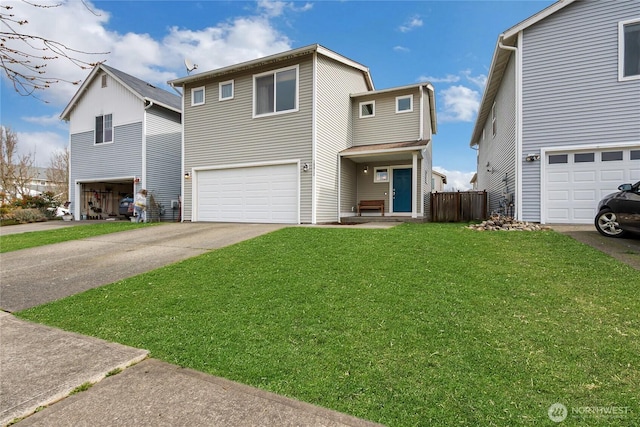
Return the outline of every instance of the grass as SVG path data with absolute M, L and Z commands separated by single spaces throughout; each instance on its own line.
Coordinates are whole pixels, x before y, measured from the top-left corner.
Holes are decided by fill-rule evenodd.
M 558 401 L 570 408 L 617 406 L 631 408 L 631 415 L 616 418 L 603 415 L 570 415 L 563 425 L 629 425 L 640 413 L 640 301 L 637 296 L 640 273 L 596 250 L 554 232 L 475 232 L 454 224 L 407 224 L 387 230 L 288 228 L 56 302 L 18 313 L 20 317 L 148 350 L 153 357 L 392 426 L 457 425 L 484 426 L 555 425 L 548 417 L 547 408 Z
M 128 222 L 106 222 L 94 224 L 77 226 L 73 226 L 49 230 L 12 234 L 0 237 L 0 253 L 8 252 L 56 243 L 73 240 L 81 239 L 141 227 L 158 225 L 160 223 L 148 223 L 140 224 Z

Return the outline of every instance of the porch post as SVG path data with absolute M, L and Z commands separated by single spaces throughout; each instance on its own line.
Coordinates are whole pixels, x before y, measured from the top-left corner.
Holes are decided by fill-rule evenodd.
M 416 204 L 418 181 L 418 163 L 417 152 L 414 151 L 412 155 L 412 209 L 411 218 L 417 218 L 417 202 Z

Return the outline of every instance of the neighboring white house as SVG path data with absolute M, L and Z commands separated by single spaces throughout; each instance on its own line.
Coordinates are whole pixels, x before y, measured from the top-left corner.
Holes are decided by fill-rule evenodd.
M 478 147 L 477 189 L 489 191 L 490 212 L 511 207 L 517 219 L 547 223 L 591 223 L 595 216 L 598 201 L 605 195 L 615 191 L 620 184 L 640 180 L 640 1 L 563 0 L 556 3 L 507 30 L 498 36 L 486 87 L 470 144 Z
M 432 192 L 443 192 L 447 183 L 447 176 L 437 171 L 433 170 L 432 173 Z
M 423 83 L 375 91 L 368 68 L 319 45 L 311 45 L 267 57 L 173 80 L 170 84 L 182 88 L 184 105 L 183 150 L 184 156 L 183 221 L 203 221 L 309 223 L 335 222 L 356 215 L 358 203 L 364 200 L 384 200 L 384 215 L 425 219 L 431 186 L 431 141 L 436 129 L 434 90 L 430 84 Z M 364 215 L 382 215 L 379 211 L 366 211 Z
M 135 194 L 139 189 L 146 188 L 156 209 L 150 209 L 150 220 L 178 220 L 178 204 L 181 188 L 181 97 L 166 91 L 123 72 L 100 63 L 91 72 L 63 112 L 61 118 L 69 122 L 70 178 L 69 191 L 72 211 L 76 220 L 83 218 L 103 218 L 119 216 L 119 201 L 125 196 Z

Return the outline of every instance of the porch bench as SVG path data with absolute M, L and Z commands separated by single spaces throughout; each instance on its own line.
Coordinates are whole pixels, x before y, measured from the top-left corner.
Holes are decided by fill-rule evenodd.
M 385 204 L 385 200 L 361 200 L 357 206 L 357 212 L 358 216 L 361 216 L 361 210 L 379 210 L 384 217 Z

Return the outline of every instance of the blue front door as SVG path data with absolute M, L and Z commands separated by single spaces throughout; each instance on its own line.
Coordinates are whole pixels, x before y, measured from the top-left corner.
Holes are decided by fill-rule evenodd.
M 393 169 L 393 212 L 412 212 L 412 207 L 411 199 L 412 193 L 412 168 L 406 168 L 404 169 Z

